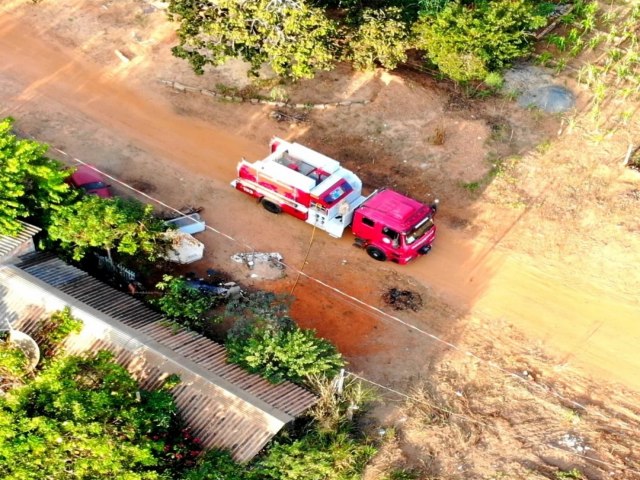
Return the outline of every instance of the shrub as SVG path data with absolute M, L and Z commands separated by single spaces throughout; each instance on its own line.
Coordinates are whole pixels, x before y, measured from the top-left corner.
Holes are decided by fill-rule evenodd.
M 444 74 L 459 82 L 485 78 L 489 72 L 502 69 L 515 59 L 529 52 L 532 31 L 546 24 L 546 18 L 536 13 L 534 5 L 526 0 L 495 0 L 490 2 L 480 2 L 471 7 L 458 2 L 451 2 L 433 18 L 426 16 L 421 18 L 414 26 L 417 47 L 425 52 Z
M 236 320 L 234 325 L 228 332 L 226 345 L 230 362 L 238 364 L 252 372 L 260 374 L 274 383 L 287 380 L 303 384 L 309 375 L 333 376 L 344 364 L 344 360 L 331 343 L 316 336 L 314 330 L 300 330 L 289 316 L 289 304 L 290 298 L 270 292 L 259 291 L 233 300 L 228 303 L 225 315 Z
M 297 383 L 303 383 L 309 375 L 334 376 L 344 364 L 342 357 L 331 343 L 316 336 L 314 330 L 305 330 L 294 327 L 283 329 L 279 329 L 263 324 L 254 324 L 242 335 L 230 335 L 226 344 L 229 361 L 240 365 L 252 372 L 258 373 L 271 382 L 275 383 L 287 380 Z
M 297 480 L 303 478 L 307 480 L 338 480 L 354 478 L 360 478 L 367 462 L 372 458 L 376 451 L 374 447 L 366 443 L 360 443 L 345 433 L 326 435 L 313 432 L 301 439 L 290 443 L 277 443 L 272 446 L 265 457 L 257 462 L 253 470 L 254 478 L 258 479 Z
M 407 58 L 406 52 L 409 47 L 409 30 L 406 24 L 401 20 L 402 10 L 396 7 L 392 7 L 379 10 L 366 9 L 362 14 L 362 21 L 348 44 L 349 52 L 347 56 L 353 63 L 356 68 L 366 70 L 375 68 L 377 64 L 389 69 L 393 69 Z
M 209 294 L 189 285 L 185 279 L 168 275 L 163 275 L 163 281 L 158 283 L 156 286 L 163 294 L 159 299 L 153 300 L 153 304 L 157 306 L 167 317 L 192 329 L 200 331 L 204 328 L 205 321 L 207 320 L 207 313 L 217 304 L 217 298 Z
M 44 358 L 50 358 L 57 354 L 61 353 L 61 345 L 71 333 L 79 333 L 82 329 L 82 321 L 73 316 L 69 307 L 63 309 L 53 313 L 50 317 L 40 322 L 40 328 L 37 335 L 36 341 Z
M 200 480 L 204 479 L 211 480 L 242 480 L 248 478 L 245 472 L 245 468 L 235 462 L 229 453 L 225 451 L 215 450 L 210 450 L 199 458 L 195 467 L 185 474 L 182 480 Z

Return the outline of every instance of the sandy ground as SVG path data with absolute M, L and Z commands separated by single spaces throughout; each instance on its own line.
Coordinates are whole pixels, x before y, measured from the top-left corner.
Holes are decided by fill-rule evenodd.
M 196 269 L 216 268 L 228 272 L 246 285 L 295 294 L 293 311 L 298 322 L 335 342 L 350 362 L 350 369 L 378 382 L 405 389 L 440 371 L 437 363 L 459 350 L 475 352 L 485 379 L 524 369 L 523 358 L 535 351 L 541 385 L 573 384 L 578 397 L 597 384 L 606 392 L 626 390 L 633 399 L 640 390 L 640 304 L 638 295 L 640 248 L 637 208 L 640 202 L 638 173 L 621 166 L 632 129 L 612 129 L 604 140 L 595 141 L 579 123 L 518 108 L 505 98 L 467 104 L 455 91 L 411 74 L 355 73 L 343 66 L 314 80 L 283 87 L 293 102 L 305 103 L 368 99 L 370 104 L 310 112 L 306 122 L 291 124 L 270 119 L 270 107 L 222 102 L 195 94 L 178 93 L 158 83 L 162 78 L 213 89 L 217 85 L 246 87 L 243 67 L 237 63 L 196 78 L 181 61 L 170 57 L 171 29 L 162 12 L 142 1 L 106 2 L 68 0 L 62 5 L 12 0 L 0 5 L 0 116 L 12 115 L 20 132 L 31 135 L 69 154 L 51 153 L 68 162 L 75 156 L 178 208 L 187 205 L 202 206 L 206 222 L 224 234 L 204 233 L 207 257 Z M 228 186 L 240 157 L 263 158 L 271 135 L 294 139 L 338 158 L 361 175 L 368 189 L 387 184 L 425 201 L 437 196 L 442 202 L 437 243 L 431 254 L 407 266 L 376 263 L 351 245 L 351 238 L 333 239 L 290 217 L 274 217 Z M 282 280 L 253 279 L 248 271 L 228 259 L 233 253 L 251 249 L 280 252 L 291 267 Z M 421 294 L 424 306 L 419 312 L 393 311 L 381 299 L 392 286 Z M 437 146 L 430 139 L 439 127 L 446 132 L 445 143 Z M 578 90 L 578 115 L 586 102 L 585 93 Z M 473 192 L 463 185 L 478 181 L 481 187 Z M 123 63 L 114 52 L 115 48 L 132 60 Z M 489 177 L 488 172 L 499 163 L 499 174 Z

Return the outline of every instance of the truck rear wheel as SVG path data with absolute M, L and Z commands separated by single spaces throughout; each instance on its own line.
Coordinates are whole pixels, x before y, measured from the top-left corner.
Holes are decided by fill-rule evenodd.
M 271 213 L 276 214 L 278 214 L 282 212 L 282 210 L 280 206 L 268 200 L 263 199 L 261 203 L 265 209 Z
M 378 248 L 373 246 L 369 246 L 366 250 L 367 254 L 372 258 L 378 261 L 386 261 L 386 255 L 383 251 Z

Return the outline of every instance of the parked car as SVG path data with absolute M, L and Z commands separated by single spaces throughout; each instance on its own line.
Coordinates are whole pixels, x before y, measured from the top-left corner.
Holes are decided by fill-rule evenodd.
M 69 183 L 74 187 L 79 188 L 90 194 L 94 194 L 104 198 L 109 198 L 113 196 L 109 185 L 105 181 L 104 177 L 97 171 L 86 165 L 80 165 L 68 179 Z

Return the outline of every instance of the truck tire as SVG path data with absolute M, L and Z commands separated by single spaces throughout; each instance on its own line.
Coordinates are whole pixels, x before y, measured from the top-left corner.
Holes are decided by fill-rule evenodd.
M 265 209 L 266 210 L 271 213 L 276 214 L 280 214 L 282 211 L 281 207 L 275 203 L 272 202 L 268 200 L 263 199 L 261 203 Z
M 383 251 L 378 248 L 374 246 L 369 246 L 366 250 L 367 254 L 372 258 L 378 261 L 386 261 L 386 255 Z

